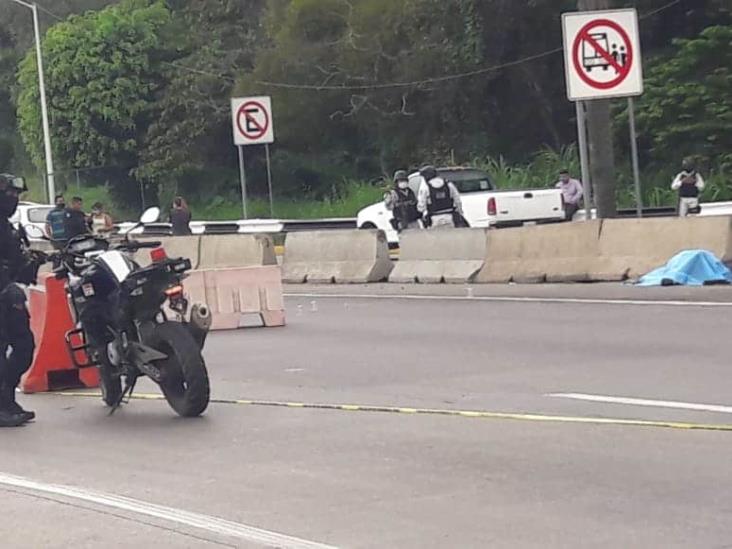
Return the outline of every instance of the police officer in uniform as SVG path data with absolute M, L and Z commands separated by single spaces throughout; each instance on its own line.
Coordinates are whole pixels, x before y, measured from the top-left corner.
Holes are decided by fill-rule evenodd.
M 394 188 L 384 195 L 384 200 L 386 209 L 393 212 L 393 216 L 392 225 L 396 231 L 400 232 L 406 229 L 421 229 L 421 215 L 417 207 L 417 198 L 413 190 L 409 188 L 407 171 L 399 170 L 394 173 Z
M 16 401 L 16 389 L 23 374 L 30 367 L 35 346 L 34 340 L 29 324 L 29 314 L 26 307 L 26 297 L 24 291 L 16 283 L 30 284 L 35 282 L 39 265 L 43 262 L 42 255 L 33 256 L 25 250 L 22 238 L 9 220 L 17 209 L 20 194 L 26 190 L 24 180 L 8 174 L 0 174 L 0 427 L 11 427 L 21 425 L 35 418 L 35 413 L 22 409 Z
M 453 183 L 444 180 L 433 166 L 426 166 L 420 170 L 423 179 L 418 192 L 418 209 L 424 217 L 425 226 L 434 228 L 451 227 L 456 227 L 455 219 L 463 219 L 462 203 L 459 192 Z

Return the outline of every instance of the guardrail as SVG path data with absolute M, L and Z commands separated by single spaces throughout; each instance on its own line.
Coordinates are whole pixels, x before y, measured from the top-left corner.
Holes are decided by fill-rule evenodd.
M 264 219 L 229 221 L 194 221 L 190 223 L 191 230 L 194 235 L 227 234 L 255 234 L 264 233 L 269 234 L 320 230 L 357 229 L 356 218 L 334 218 L 332 219 L 310 220 L 276 220 Z M 133 233 L 151 235 L 171 235 L 171 223 L 154 223 L 133 231 Z M 130 222 L 118 224 L 120 232 L 125 233 L 136 225 Z

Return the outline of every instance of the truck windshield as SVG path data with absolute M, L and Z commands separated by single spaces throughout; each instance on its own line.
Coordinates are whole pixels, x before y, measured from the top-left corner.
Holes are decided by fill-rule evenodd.
M 446 180 L 454 183 L 460 193 L 471 193 L 495 190 L 495 187 L 490 179 L 489 175 L 485 172 L 480 170 L 440 170 L 439 175 Z

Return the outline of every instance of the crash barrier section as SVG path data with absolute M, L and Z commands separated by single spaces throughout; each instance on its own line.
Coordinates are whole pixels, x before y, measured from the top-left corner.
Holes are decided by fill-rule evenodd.
M 599 280 L 624 278 L 635 279 L 665 264 L 675 255 L 683 250 L 696 249 L 708 250 L 728 265 L 732 260 L 732 216 L 711 216 L 705 217 L 631 219 L 612 219 L 604 220 L 599 241 L 599 259 L 593 278 Z
M 246 315 L 257 314 L 265 327 L 285 325 L 285 317 L 282 293 L 281 271 L 277 264 L 274 242 L 270 236 L 241 234 L 167 237 L 141 237 L 142 241 L 159 240 L 168 257 L 184 257 L 190 259 L 193 267 L 184 282 L 185 291 L 191 304 L 197 302 L 207 304 L 212 315 L 212 330 L 231 329 L 238 328 Z M 141 249 L 134 255 L 137 262 L 144 266 L 151 262 L 149 249 Z
M 399 260 L 389 276 L 389 282 L 402 283 L 463 283 L 471 281 L 483 265 L 486 248 L 486 229 L 464 229 L 429 230 L 406 230 L 400 234 L 400 245 Z
M 526 283 L 549 282 L 619 281 L 637 278 L 664 264 L 680 251 L 691 249 L 706 249 L 728 264 L 732 263 L 732 217 L 726 216 L 706 217 L 630 219 L 611 219 L 487 231 L 485 262 L 474 281 L 481 283 L 502 283 L 509 282 Z
M 377 230 L 332 230 L 295 233 L 288 234 L 283 264 L 283 280 L 287 283 L 364 283 L 386 281 L 393 268 L 393 264 L 390 259 L 387 241 L 384 232 Z
M 583 222 L 563 223 L 494 230 L 489 230 L 487 234 L 483 266 L 474 279 L 477 283 L 500 283 L 583 282 L 592 280 L 592 275 L 598 259 L 598 243 L 602 222 L 598 220 Z
M 29 288 L 29 311 L 31 319 L 31 327 L 36 343 L 36 349 L 31 367 L 22 378 L 21 388 L 25 394 L 70 388 L 97 387 L 99 383 L 98 372 L 94 367 L 80 369 L 75 367 L 66 344 L 66 334 L 75 328 L 65 288 L 65 280 L 59 280 L 51 275 L 42 275 L 39 279 L 39 286 Z M 88 362 L 85 356 L 76 356 L 78 363 L 83 364 Z M 73 345 L 77 346 L 81 342 L 75 341 Z M 82 351 L 77 351 L 79 355 L 83 355 Z
M 200 262 L 198 268 L 203 269 L 222 269 L 269 265 L 277 265 L 277 261 L 273 239 L 266 235 L 205 235 L 201 237 L 200 252 Z
M 240 328 L 248 315 L 258 315 L 265 327 L 285 326 L 285 316 L 281 270 L 278 265 L 235 268 L 207 269 L 192 271 L 184 283 L 184 292 L 191 304 L 198 302 L 207 304 L 212 318 L 211 330 L 227 330 Z

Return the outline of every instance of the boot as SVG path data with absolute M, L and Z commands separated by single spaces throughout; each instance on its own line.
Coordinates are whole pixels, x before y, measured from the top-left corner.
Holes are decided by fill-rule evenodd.
M 12 414 L 3 410 L 0 410 L 0 428 L 7 427 L 17 427 L 22 425 L 27 422 L 22 415 L 18 414 Z
M 3 386 L 0 390 L 0 409 L 12 416 L 19 416 L 23 419 L 23 423 L 30 421 L 35 419 L 35 413 L 31 411 L 26 411 L 16 402 L 15 389 L 14 387 Z

